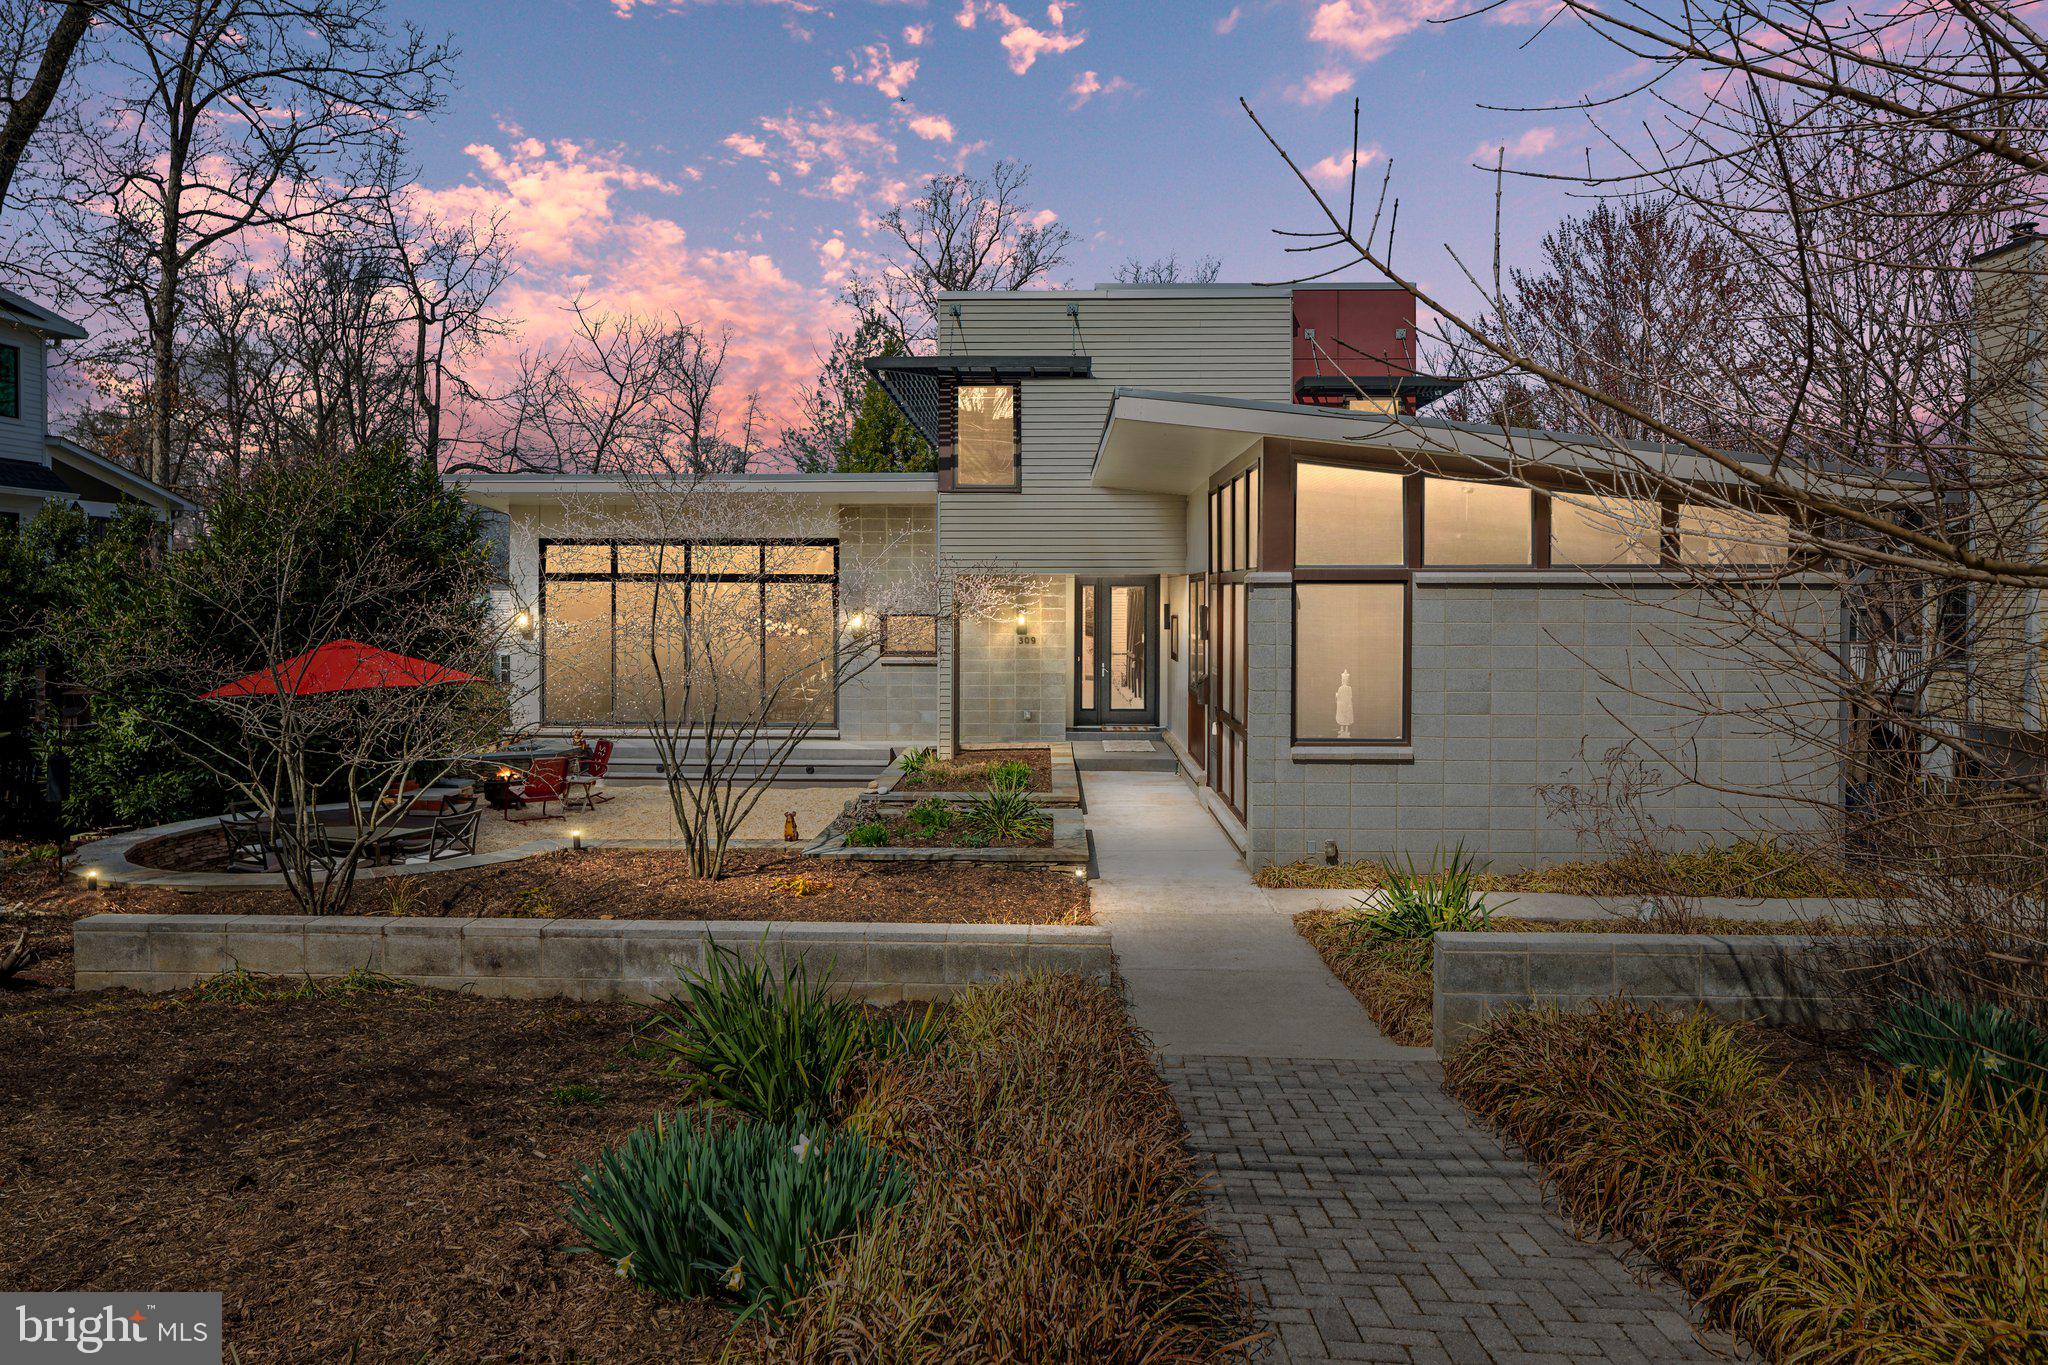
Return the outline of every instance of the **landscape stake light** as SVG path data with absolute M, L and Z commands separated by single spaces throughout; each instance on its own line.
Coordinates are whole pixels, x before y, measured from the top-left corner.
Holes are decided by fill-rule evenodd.
M 570 847 L 572 851 L 582 851 L 584 847 L 583 830 L 577 829 L 569 831 Z

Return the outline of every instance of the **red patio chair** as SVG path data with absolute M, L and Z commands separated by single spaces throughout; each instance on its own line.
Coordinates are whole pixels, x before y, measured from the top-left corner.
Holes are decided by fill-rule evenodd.
M 583 765 L 583 773 L 590 781 L 590 797 L 593 804 L 611 799 L 604 791 L 604 782 L 615 743 L 607 737 L 596 742 Z
M 521 805 L 539 804 L 541 815 L 520 817 L 526 819 L 566 818 L 562 814 L 549 815 L 546 808 L 551 803 L 568 804 L 567 758 L 557 756 L 535 760 L 520 781 L 509 790 Z M 511 822 L 513 805 L 507 804 L 506 819 Z

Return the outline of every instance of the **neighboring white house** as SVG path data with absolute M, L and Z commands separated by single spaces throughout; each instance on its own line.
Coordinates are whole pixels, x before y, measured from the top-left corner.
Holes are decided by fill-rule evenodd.
M 140 476 L 48 430 L 48 360 L 56 344 L 87 337 L 84 328 L 4 288 L 0 288 L 0 516 L 25 521 L 50 502 L 77 505 L 91 516 L 106 517 L 123 502 L 145 504 L 167 519 L 195 510 L 192 503 Z
M 1781 811 L 1725 811 L 1715 785 L 1834 800 L 1834 770 L 1738 720 L 1691 717 L 1648 678 L 1627 689 L 1610 681 L 1639 654 L 1717 681 L 1734 711 L 1765 683 L 1731 660 L 1673 637 L 1658 598 L 1690 590 L 1679 563 L 1726 551 L 1725 513 L 1683 504 L 1601 505 L 1609 487 L 1560 440 L 1416 415 L 1452 385 L 1416 372 L 1413 297 L 1386 287 L 1197 285 L 942 295 L 938 354 L 872 360 L 868 368 L 939 453 L 934 475 L 750 476 L 741 482 L 788 493 L 807 509 L 787 533 L 831 547 L 836 569 L 918 530 L 938 561 L 1015 575 L 1025 586 L 1015 615 L 885 621 L 882 662 L 838 689 L 798 771 L 909 744 L 988 745 L 1132 731 L 1160 736 L 1254 865 L 1338 852 L 1348 858 L 1429 851 L 1455 842 L 1506 867 L 1579 852 L 1572 833 L 1545 818 L 1538 786 L 1585 775 L 1585 758 L 1637 731 L 1686 725 L 1702 783 L 1674 786 L 1666 813 L 1699 839 L 1727 836 L 1765 818 L 1810 825 L 1815 807 L 1790 799 Z M 605 495 L 604 479 L 465 475 L 467 496 L 510 515 L 510 611 L 531 620 L 529 724 L 633 735 L 632 688 L 604 681 L 630 601 L 625 551 L 565 509 Z M 1734 536 L 1784 564 L 1784 520 L 1759 511 Z M 809 587 L 845 619 L 859 610 L 823 574 Z M 1670 472 L 1713 483 L 1715 469 L 1675 456 Z M 1839 607 L 1812 594 L 1816 627 L 1825 633 Z

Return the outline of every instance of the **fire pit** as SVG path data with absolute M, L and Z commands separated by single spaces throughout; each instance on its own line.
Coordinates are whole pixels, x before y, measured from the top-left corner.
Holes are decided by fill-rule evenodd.
M 502 767 L 482 781 L 481 788 L 484 799 L 492 809 L 502 811 L 521 808 L 526 804 L 513 792 L 513 781 L 519 776 L 515 770 Z

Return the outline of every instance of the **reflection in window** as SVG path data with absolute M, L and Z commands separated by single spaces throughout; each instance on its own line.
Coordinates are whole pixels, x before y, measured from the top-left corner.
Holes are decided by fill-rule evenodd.
M 1433 478 L 1424 480 L 1423 562 L 1432 565 L 1526 565 L 1533 562 L 1533 495 L 1529 489 L 1513 485 Z
M 1658 565 L 1661 558 L 1661 505 L 1653 500 L 1577 493 L 1552 496 L 1552 562 L 1563 566 Z
M 623 544 L 618 547 L 619 573 L 611 574 L 612 546 L 552 545 L 546 549 L 543 601 L 543 686 L 545 719 L 551 723 L 643 723 L 662 718 L 701 721 L 763 715 L 775 722 L 829 721 L 833 713 L 837 647 L 834 545 L 767 547 L 751 544 Z
M 1017 484 L 1016 437 L 1016 388 L 1009 385 L 961 385 L 956 392 L 956 487 L 1009 487 Z
M 607 543 L 591 544 L 556 543 L 545 546 L 545 569 L 548 574 L 610 574 L 612 570 L 611 545 Z
M 1320 583 L 1298 585 L 1295 590 L 1295 736 L 1304 741 L 1397 741 L 1405 737 L 1405 585 L 1398 583 Z
M 764 653 L 767 686 L 771 694 L 768 714 L 770 720 L 786 723 L 830 721 L 833 709 L 833 666 L 836 658 L 834 605 L 831 584 L 815 582 L 769 583 L 766 587 Z
M 937 617 L 927 614 L 889 614 L 882 617 L 881 655 L 885 657 L 908 658 L 932 658 L 937 654 Z
M 612 588 L 611 582 L 567 582 L 549 582 L 545 589 L 543 644 L 544 713 L 550 723 L 571 723 L 608 717 L 611 712 Z
M 1686 503 L 1678 509 L 1679 556 L 1681 563 L 1735 566 L 1782 566 L 1788 560 L 1790 533 L 1788 517 L 1782 515 Z
M 1303 566 L 1396 565 L 1404 563 L 1403 475 L 1391 472 L 1303 462 L 1296 466 L 1296 563 Z

